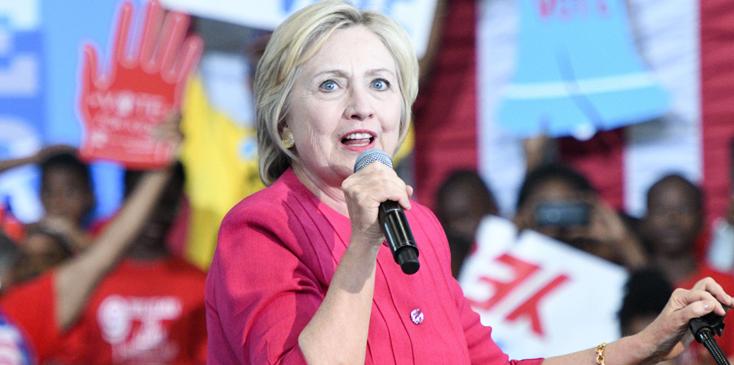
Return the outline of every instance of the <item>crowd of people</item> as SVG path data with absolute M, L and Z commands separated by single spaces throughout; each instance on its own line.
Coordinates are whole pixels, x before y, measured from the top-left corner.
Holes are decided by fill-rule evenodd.
M 583 174 L 553 158 L 541 157 L 528 150 L 528 167 L 511 221 L 518 231 L 531 230 L 624 268 L 630 273 L 619 314 L 620 340 L 568 355 L 515 362 L 502 353 L 467 302 L 457 282 L 464 263 L 478 245 L 477 233 L 486 218 L 500 215 L 493 193 L 476 171 L 458 170 L 448 175 L 436 194 L 436 214 L 411 198 L 414 190 L 393 169 L 374 163 L 355 173 L 352 168 L 358 153 L 377 147 L 393 156 L 408 133 L 418 86 L 418 62 L 403 30 L 388 18 L 332 0 L 299 10 L 273 33 L 255 75 L 260 176 L 267 187 L 238 203 L 223 221 L 214 260 L 208 274 L 172 252 L 172 226 L 183 216 L 185 171 L 174 155 L 166 166 L 157 169 L 124 171 L 125 201 L 113 216 L 93 221 L 94 187 L 88 164 L 69 146 L 48 146 L 32 156 L 0 162 L 0 172 L 28 164 L 37 165 L 42 173 L 39 194 L 45 213 L 37 222 L 22 224 L 0 205 L 0 363 L 89 364 L 375 363 L 591 364 L 631 364 L 664 361 L 671 364 L 713 364 L 703 347 L 678 348 L 688 320 L 710 312 L 723 314 L 734 302 L 726 293 L 734 293 L 733 263 L 715 252 L 734 252 L 734 238 L 726 233 L 734 224 L 734 213 L 724 219 L 713 240 L 705 226 L 702 191 L 695 183 L 678 174 L 663 176 L 648 189 L 645 215 L 638 218 L 613 210 Z M 421 271 L 415 276 L 404 276 L 394 264 L 378 222 L 378 203 L 394 199 L 404 208 L 421 248 Z M 734 322 L 719 341 L 726 354 L 734 354 Z M 180 134 L 160 133 L 174 146 L 182 143 Z M 179 116 L 167 119 L 164 127 L 178 129 Z
M 712 236 L 706 228 L 702 189 L 683 175 L 672 173 L 661 177 L 647 190 L 645 215 L 637 218 L 611 208 L 582 173 L 558 161 L 547 161 L 534 166 L 530 165 L 518 195 L 515 215 L 510 219 L 520 232 L 528 229 L 625 268 L 629 275 L 618 317 L 621 336 L 636 333 L 653 321 L 675 288 L 688 287 L 704 277 L 712 277 L 725 288 L 734 288 L 734 275 L 725 262 L 716 266 L 716 253 L 729 245 L 729 236 Z M 447 233 L 452 255 L 452 270 L 458 279 L 467 254 L 475 249 L 478 244 L 492 244 L 497 242 L 477 242 L 477 235 L 482 219 L 498 215 L 487 208 L 496 205 L 490 186 L 481 183 L 482 179 L 477 173 L 461 171 L 448 177 L 441 185 L 437 201 L 437 214 Z M 713 360 L 703 347 L 694 346 L 674 364 L 714 364 Z M 734 335 L 730 317 L 726 317 L 724 335 L 719 341 L 724 353 L 731 354 L 734 346 Z M 566 219 L 550 220 L 544 217 L 543 208 L 549 206 L 565 210 Z M 467 204 L 463 214 L 454 213 L 451 206 L 458 204 Z M 458 202 L 461 190 L 472 193 Z M 458 188 L 457 178 L 464 182 L 465 187 L 471 184 L 471 188 Z M 728 229 L 728 216 L 718 223 Z M 457 196 L 453 201 L 448 201 L 445 196 Z M 464 234 L 451 234 L 463 230 Z M 470 228 L 467 232 L 460 226 Z

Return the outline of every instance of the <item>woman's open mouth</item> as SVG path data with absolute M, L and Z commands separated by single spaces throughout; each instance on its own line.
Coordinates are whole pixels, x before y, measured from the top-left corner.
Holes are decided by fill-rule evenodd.
M 360 131 L 361 132 L 352 132 L 345 135 L 341 138 L 341 143 L 348 147 L 355 148 L 362 148 L 371 146 L 375 142 L 375 137 L 372 133 Z

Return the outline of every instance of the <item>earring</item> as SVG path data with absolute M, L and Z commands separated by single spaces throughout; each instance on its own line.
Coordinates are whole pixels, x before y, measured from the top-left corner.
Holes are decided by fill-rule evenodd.
M 286 129 L 283 133 L 283 135 L 281 141 L 282 145 L 285 149 L 289 149 L 293 147 L 295 144 L 294 137 L 292 132 Z

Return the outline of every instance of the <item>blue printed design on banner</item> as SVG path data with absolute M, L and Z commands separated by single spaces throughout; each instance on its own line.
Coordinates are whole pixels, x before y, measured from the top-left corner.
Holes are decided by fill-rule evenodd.
M 628 22 L 624 0 L 522 0 L 520 4 L 521 13 L 516 66 L 516 71 L 510 84 L 503 90 L 497 119 L 501 126 L 516 135 L 523 137 L 545 134 L 556 137 L 569 135 L 589 139 L 597 130 L 606 130 L 646 121 L 662 115 L 669 109 L 669 96 L 645 67 L 635 48 Z
M 44 119 L 44 82 L 43 61 L 44 57 L 42 35 L 39 24 L 36 4 L 30 1 L 27 7 L 5 4 L 0 11 L 0 160 L 26 156 L 34 152 L 41 144 Z M 32 165 L 10 171 L 0 176 L 0 204 L 23 220 L 34 220 L 39 217 L 41 210 L 35 187 L 39 172 Z

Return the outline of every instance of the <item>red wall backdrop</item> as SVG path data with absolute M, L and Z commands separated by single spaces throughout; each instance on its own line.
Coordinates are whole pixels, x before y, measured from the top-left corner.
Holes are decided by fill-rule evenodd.
M 476 46 L 477 2 L 473 0 L 449 0 L 446 5 L 445 16 L 437 53 L 425 83 L 421 85 L 419 96 L 414 108 L 415 119 L 415 177 L 417 198 L 432 208 L 436 189 L 444 177 L 454 169 L 464 168 L 477 169 L 477 94 L 477 59 Z
M 726 211 L 730 189 L 730 179 L 732 167 L 730 145 L 734 135 L 734 2 L 730 0 L 700 0 L 700 11 L 701 108 L 703 123 L 702 137 L 703 153 L 703 184 L 706 195 L 706 205 L 709 221 L 713 218 L 722 216 Z

